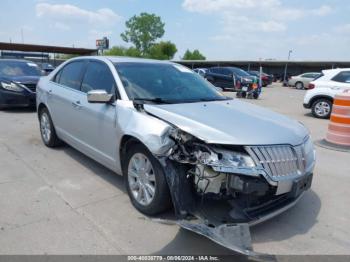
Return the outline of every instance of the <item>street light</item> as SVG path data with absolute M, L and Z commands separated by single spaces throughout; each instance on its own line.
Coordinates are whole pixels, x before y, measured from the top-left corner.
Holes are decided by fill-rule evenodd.
M 287 73 L 288 63 L 290 59 L 290 56 L 293 51 L 294 50 L 289 50 L 288 55 L 288 60 L 285 66 L 284 78 L 283 85 L 286 86 L 287 86 Z

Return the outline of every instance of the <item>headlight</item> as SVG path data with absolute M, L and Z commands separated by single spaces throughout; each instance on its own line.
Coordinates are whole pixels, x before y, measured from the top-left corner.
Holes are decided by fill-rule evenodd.
M 253 160 L 249 155 L 244 153 L 226 150 L 220 150 L 222 149 L 218 150 L 214 150 L 217 152 L 202 152 L 198 158 L 199 162 L 205 165 L 223 167 L 228 167 L 247 168 L 251 168 L 256 166 Z
M 19 92 L 23 91 L 23 88 L 17 84 L 12 82 L 8 83 L 4 82 L 1 82 L 1 87 L 5 89 L 10 91 Z
M 316 158 L 316 154 L 312 140 L 309 136 L 305 141 L 304 144 L 305 163 L 306 170 L 307 169 L 313 168 L 313 167 L 315 163 Z

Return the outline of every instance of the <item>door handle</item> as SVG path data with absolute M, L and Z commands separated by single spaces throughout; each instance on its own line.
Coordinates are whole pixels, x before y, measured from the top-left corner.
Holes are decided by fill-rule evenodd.
M 75 101 L 77 102 L 72 102 L 73 107 L 78 108 L 82 107 L 81 106 L 81 105 L 80 101 Z
M 51 97 L 53 92 L 52 90 L 48 90 L 48 96 Z

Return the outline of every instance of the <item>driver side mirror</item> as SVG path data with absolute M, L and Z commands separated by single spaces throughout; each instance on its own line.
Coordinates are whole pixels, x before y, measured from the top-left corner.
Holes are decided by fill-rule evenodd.
M 112 94 L 108 94 L 105 90 L 92 90 L 87 93 L 87 99 L 89 103 L 107 103 L 112 102 L 113 96 Z

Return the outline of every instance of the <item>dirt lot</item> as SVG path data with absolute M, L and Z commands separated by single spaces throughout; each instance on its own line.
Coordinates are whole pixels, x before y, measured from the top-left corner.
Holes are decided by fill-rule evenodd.
M 53 150 L 45 147 L 40 140 L 37 118 L 35 112 L 26 110 L 7 110 L 0 113 L 0 254 L 184 254 L 228 254 L 232 252 L 217 245 L 203 237 L 181 229 L 177 226 L 160 224 L 147 219 L 133 208 L 124 189 L 123 179 L 70 147 L 66 146 Z M 350 164 L 350 154 L 317 147 L 317 163 L 312 188 L 295 207 L 274 219 L 252 229 L 253 246 L 256 251 L 277 254 L 350 254 Z M 247 101 L 258 104 L 301 121 L 311 130 L 313 140 L 325 138 L 328 121 L 313 118 L 301 105 L 304 92 L 275 85 L 265 89 L 260 101 Z

